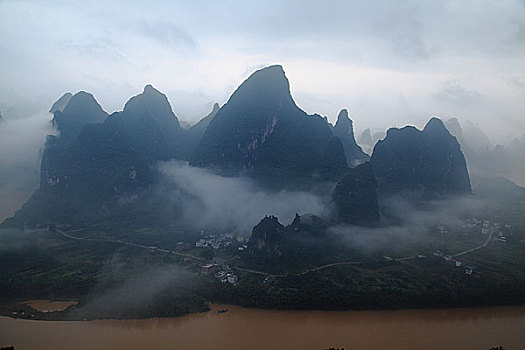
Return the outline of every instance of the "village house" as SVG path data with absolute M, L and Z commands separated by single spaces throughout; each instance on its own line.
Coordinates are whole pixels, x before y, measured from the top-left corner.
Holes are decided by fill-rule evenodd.
M 238 279 L 237 275 L 231 274 L 227 277 L 227 281 L 232 284 L 233 284 L 237 283 Z

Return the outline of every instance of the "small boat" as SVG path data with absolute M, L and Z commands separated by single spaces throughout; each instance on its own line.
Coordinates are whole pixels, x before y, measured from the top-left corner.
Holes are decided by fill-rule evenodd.
M 225 309 L 220 309 L 222 310 L 219 310 L 215 313 L 219 314 L 223 314 L 227 312 L 229 310 Z

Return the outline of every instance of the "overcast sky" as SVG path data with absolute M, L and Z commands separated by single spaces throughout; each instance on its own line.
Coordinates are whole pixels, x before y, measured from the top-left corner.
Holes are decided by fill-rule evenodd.
M 255 69 L 272 64 L 282 64 L 290 81 L 293 96 L 299 106 L 309 113 L 319 113 L 334 121 L 340 108 L 348 108 L 358 131 L 367 127 L 382 128 L 412 124 L 420 127 L 432 114 L 446 119 L 453 116 L 479 124 L 497 142 L 510 132 L 520 135 L 525 133 L 525 0 L 405 1 L 197 1 L 20 1 L 0 0 L 0 106 L 8 106 L 22 96 L 47 108 L 64 92 L 84 90 L 93 93 L 107 112 L 121 110 L 126 100 L 150 83 L 168 95 L 175 114 L 182 120 L 193 121 L 208 113 L 214 102 L 223 104 L 238 85 Z

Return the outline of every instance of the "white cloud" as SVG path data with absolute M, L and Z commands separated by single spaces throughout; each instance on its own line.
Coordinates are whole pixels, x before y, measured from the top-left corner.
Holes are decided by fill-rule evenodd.
M 50 118 L 49 114 L 45 113 L 22 119 L 0 123 L 0 221 L 13 214 L 29 197 L 39 186 L 41 158 L 46 135 L 54 133 L 50 122 Z
M 506 135 L 505 128 L 525 128 L 522 122 L 525 105 L 522 94 L 514 93 L 507 82 L 522 77 L 525 58 L 525 4 L 519 0 L 442 2 L 430 1 L 268 1 L 201 1 L 190 3 L 186 1 L 159 1 L 152 3 L 133 1 L 100 1 L 78 2 L 44 1 L 0 1 L 0 41 L 3 47 L 0 64 L 4 85 L 32 99 L 39 95 L 46 95 L 50 103 L 65 91 L 91 91 L 108 111 L 119 110 L 130 96 L 142 90 L 144 84 L 153 83 L 169 96 L 176 114 L 183 119 L 194 121 L 207 113 L 209 104 L 215 102 L 223 103 L 255 66 L 282 63 L 291 81 L 295 99 L 309 112 L 327 115 L 333 121 L 339 108 L 350 107 L 357 125 L 386 128 L 392 124 L 422 123 L 430 114 L 456 115 L 478 120 L 483 127 L 498 135 Z M 477 90 L 481 104 L 468 110 L 458 110 L 457 106 L 442 106 L 434 98 L 443 81 L 456 81 L 466 90 Z M 505 115 L 505 127 L 492 127 L 498 115 Z M 400 95 L 410 102 L 410 111 L 398 100 Z M 0 103 L 6 103 L 4 87 L 0 89 Z

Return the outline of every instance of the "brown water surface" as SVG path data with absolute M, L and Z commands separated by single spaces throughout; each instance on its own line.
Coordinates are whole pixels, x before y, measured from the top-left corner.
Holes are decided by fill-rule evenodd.
M 273 311 L 214 305 L 211 312 L 174 318 L 138 320 L 103 320 L 83 322 L 64 322 L 20 320 L 0 317 L 0 344 L 15 344 L 16 350 L 33 349 L 256 349 L 325 349 L 329 347 L 343 347 L 347 350 L 352 349 L 455 350 L 484 350 L 500 344 L 507 350 L 525 349 L 525 306 L 468 309 L 324 312 L 320 311 Z M 216 311 L 225 308 L 229 311 L 218 315 Z
M 30 300 L 24 303 L 34 309 L 44 313 L 51 312 L 60 311 L 64 311 L 69 307 L 78 303 L 77 301 L 60 301 L 40 300 Z

